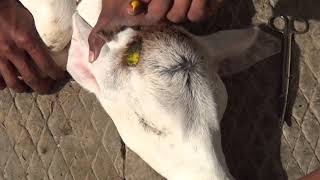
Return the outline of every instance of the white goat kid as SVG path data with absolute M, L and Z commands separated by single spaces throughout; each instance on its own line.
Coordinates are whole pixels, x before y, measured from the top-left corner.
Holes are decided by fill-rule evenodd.
M 82 87 L 95 94 L 99 101 L 115 123 L 120 135 L 127 146 L 135 152 L 160 174 L 170 180 L 222 180 L 233 179 L 228 170 L 222 150 L 219 123 L 225 110 L 227 102 L 227 93 L 223 83 L 218 76 L 218 72 L 229 74 L 243 70 L 258 61 L 279 52 L 279 44 L 277 40 L 255 28 L 220 32 L 202 38 L 190 35 L 174 27 L 152 27 L 135 30 L 128 28 L 116 34 L 114 40 L 104 45 L 98 59 L 92 65 L 88 61 L 88 36 L 100 12 L 99 0 L 94 3 L 96 7 L 83 0 L 78 8 L 80 15 L 76 12 L 73 18 L 73 32 L 67 65 L 67 70 Z M 140 62 L 135 66 L 128 66 L 126 54 L 137 43 L 140 47 Z M 50 32 L 50 28 L 45 28 L 46 24 L 42 21 L 37 22 L 41 15 L 35 11 L 31 11 L 35 17 L 37 27 L 39 31 L 44 29 Z M 73 7 L 70 2 L 59 0 L 55 2 L 67 3 L 65 7 Z M 67 14 L 65 26 L 69 25 L 70 13 L 64 13 Z M 71 36 L 68 32 L 65 40 L 71 40 Z M 63 30 L 70 30 L 65 27 L 57 27 Z M 62 47 L 66 43 L 60 43 Z M 49 45 L 49 41 L 44 41 Z

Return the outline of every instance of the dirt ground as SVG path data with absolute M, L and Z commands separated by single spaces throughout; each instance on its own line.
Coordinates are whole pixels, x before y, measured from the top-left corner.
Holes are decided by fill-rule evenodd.
M 281 67 L 282 58 L 280 54 L 259 63 L 247 71 L 223 79 L 226 84 L 229 95 L 229 105 L 222 122 L 222 142 L 228 165 L 235 178 L 241 180 L 275 180 L 290 179 L 295 180 L 315 169 L 320 168 L 320 23 L 320 0 L 227 0 L 226 5 L 211 22 L 204 26 L 198 25 L 189 28 L 196 33 L 206 33 L 211 31 L 265 24 L 272 15 L 293 15 L 307 19 L 310 23 L 310 31 L 305 34 L 295 36 L 295 41 L 293 45 L 293 66 L 294 71 L 290 97 L 290 106 L 292 110 L 283 128 L 279 126 Z M 6 89 L 0 92 L 0 180 L 36 180 L 40 179 L 51 180 L 116 180 L 120 179 L 133 180 L 157 180 L 163 178 L 157 174 L 123 144 L 111 120 L 98 103 L 94 96 L 81 89 L 76 83 L 69 83 L 56 95 L 42 96 L 35 94 L 16 94 Z

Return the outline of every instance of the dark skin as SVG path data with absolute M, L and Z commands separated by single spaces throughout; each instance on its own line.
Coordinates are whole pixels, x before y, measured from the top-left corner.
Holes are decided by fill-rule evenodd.
M 92 31 L 89 37 L 90 52 L 89 55 L 89 61 L 92 62 L 99 56 L 100 51 L 106 40 L 102 38 L 99 34 L 103 31 L 108 31 L 120 26 L 150 25 L 158 24 L 164 21 L 168 21 L 174 23 L 182 23 L 186 21 L 195 22 L 193 23 L 200 22 L 211 17 L 216 13 L 217 9 L 221 7 L 224 0 L 139 0 L 144 3 L 145 7 L 144 11 L 137 14 L 133 13 L 130 5 L 129 0 L 103 0 L 102 11 L 100 14 L 98 21 Z
M 320 169 L 318 170 L 317 170 L 302 178 L 299 180 L 320 180 Z
M 65 73 L 54 63 L 50 56 L 47 48 L 41 39 L 36 29 L 33 18 L 29 11 L 22 6 L 17 0 L 1 0 L 0 3 L 0 78 L 0 89 L 7 87 L 17 92 L 24 92 L 31 89 L 42 94 L 48 93 L 55 80 L 63 79 Z M 48 78 L 41 78 L 40 73 L 46 74 Z

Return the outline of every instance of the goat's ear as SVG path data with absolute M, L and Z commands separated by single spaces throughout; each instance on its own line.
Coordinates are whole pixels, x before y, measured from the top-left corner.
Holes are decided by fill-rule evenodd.
M 88 39 L 90 33 L 92 29 L 92 27 L 77 13 L 79 12 L 75 12 L 73 16 L 73 34 L 72 39 L 81 43 L 81 45 L 88 49 L 89 48 Z
M 69 50 L 67 66 L 67 70 L 78 83 L 83 87 L 88 90 L 92 92 L 98 92 L 99 88 L 93 75 L 91 71 L 88 67 L 89 61 L 89 47 L 88 38 L 92 28 L 77 12 L 73 16 L 73 32 L 71 44 Z
M 272 35 L 265 32 L 256 27 L 246 29 L 234 30 L 221 31 L 208 36 L 199 36 L 195 37 L 198 42 L 203 47 L 207 49 L 209 54 L 212 61 L 218 61 L 214 64 L 219 64 L 219 74 L 223 76 L 227 76 L 245 70 L 259 61 L 263 60 L 280 52 L 281 50 L 281 41 L 277 38 Z
M 89 47 L 88 38 L 92 28 L 89 24 L 87 24 L 83 18 L 76 12 L 73 16 L 73 33 L 71 43 L 69 50 L 67 69 L 69 72 L 68 65 L 69 65 L 73 63 L 77 63 L 79 62 L 86 61 L 83 59 L 89 59 Z

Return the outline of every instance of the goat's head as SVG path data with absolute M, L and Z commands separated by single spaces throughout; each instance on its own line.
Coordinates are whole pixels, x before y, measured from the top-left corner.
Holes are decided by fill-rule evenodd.
M 193 36 L 174 27 L 162 26 L 144 27 L 138 30 L 127 28 L 114 35 L 113 40 L 104 45 L 98 58 L 94 63 L 90 64 L 88 60 L 89 53 L 88 37 L 92 28 L 76 13 L 74 19 L 74 31 L 68 58 L 67 70 L 81 86 L 95 94 L 115 122 L 120 134 L 127 145 L 137 153 L 154 168 L 163 175 L 172 179 L 178 178 L 185 179 L 191 178 L 198 179 L 228 179 L 228 171 L 224 161 L 220 140 L 220 134 L 219 121 L 223 113 L 226 104 L 227 96 L 224 86 L 217 73 L 229 74 L 246 68 L 259 60 L 278 52 L 279 44 L 274 38 L 254 28 L 248 30 L 228 31 L 201 38 Z M 132 54 L 137 55 L 139 62 L 135 64 L 129 61 Z M 229 61 L 221 61 L 225 58 Z M 121 122 L 117 121 L 122 118 Z

